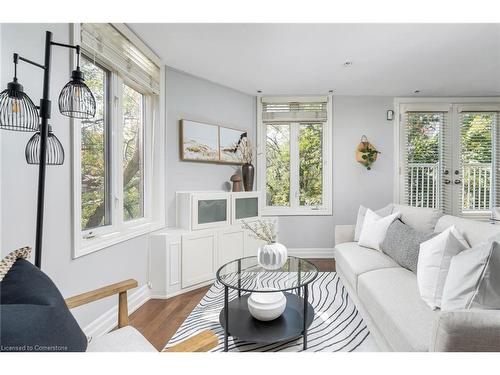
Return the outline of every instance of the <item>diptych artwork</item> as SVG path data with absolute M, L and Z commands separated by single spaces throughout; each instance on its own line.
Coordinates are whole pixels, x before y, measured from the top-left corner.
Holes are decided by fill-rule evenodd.
M 219 160 L 218 126 L 209 124 L 186 120 L 182 120 L 182 159 L 185 160 L 212 161 L 214 162 Z
M 243 133 L 245 133 L 240 130 L 232 129 L 231 128 L 219 127 L 219 140 L 220 160 L 221 162 L 242 163 L 242 157 L 240 149 L 238 148 L 239 142 Z
M 207 123 L 188 120 L 181 120 L 180 142 L 181 150 L 181 159 L 185 161 L 194 161 L 235 164 L 243 164 L 242 155 L 238 148 L 238 143 L 242 137 L 242 135 L 246 135 L 246 131 L 234 129 Z

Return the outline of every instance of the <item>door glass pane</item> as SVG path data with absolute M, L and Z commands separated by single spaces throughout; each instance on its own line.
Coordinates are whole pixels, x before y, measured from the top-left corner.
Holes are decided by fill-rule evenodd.
M 266 206 L 290 206 L 290 124 L 270 124 L 266 126 Z
M 123 109 L 123 207 L 124 220 L 129 220 L 144 217 L 144 150 L 143 139 L 144 117 L 144 98 L 142 94 L 126 85 L 123 85 L 123 97 L 122 101 Z
M 323 190 L 323 125 L 319 123 L 317 124 L 300 124 L 299 129 L 299 206 L 322 206 Z
M 107 156 L 109 151 L 108 142 L 108 120 L 107 116 L 108 72 L 85 58 L 81 59 L 81 68 L 85 76 L 85 81 L 94 95 L 96 103 L 96 114 L 93 119 L 81 121 L 81 229 L 86 230 L 110 224 L 109 173 L 109 160 Z
M 462 113 L 461 118 L 461 145 L 462 185 L 461 193 L 462 213 L 489 214 L 491 208 L 492 154 L 492 134 L 494 118 L 494 113 Z
M 439 208 L 439 196 L 440 186 L 439 182 L 441 155 L 441 132 L 443 128 L 444 117 L 444 113 L 413 112 L 407 113 L 406 136 L 406 154 L 407 158 L 405 188 L 406 202 L 409 206 Z
M 243 219 L 251 217 L 255 217 L 258 216 L 258 198 L 254 197 L 249 198 L 235 198 L 235 213 L 236 219 Z
M 227 199 L 218 199 L 214 200 L 198 200 L 198 224 L 202 224 L 218 222 L 226 221 L 227 219 L 226 211 L 227 207 Z

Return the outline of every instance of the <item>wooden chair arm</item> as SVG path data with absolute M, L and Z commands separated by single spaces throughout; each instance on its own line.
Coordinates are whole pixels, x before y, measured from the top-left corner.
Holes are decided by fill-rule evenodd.
M 193 336 L 185 340 L 180 343 L 166 349 L 163 349 L 162 352 L 205 352 L 210 350 L 218 345 L 218 338 L 213 332 L 209 330 L 205 330 L 200 333 Z
M 67 305 L 70 309 L 96 301 L 110 296 L 115 294 L 119 294 L 119 303 L 118 310 L 119 308 L 118 327 L 120 328 L 128 325 L 128 313 L 127 294 L 127 290 L 134 288 L 138 286 L 138 282 L 132 278 L 127 280 L 123 281 L 88 292 L 84 293 L 65 299 Z

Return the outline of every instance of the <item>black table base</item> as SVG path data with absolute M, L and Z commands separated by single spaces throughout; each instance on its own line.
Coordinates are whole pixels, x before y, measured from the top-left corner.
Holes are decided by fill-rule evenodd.
M 220 323 L 224 329 L 224 351 L 228 351 L 228 340 L 229 336 L 242 341 L 263 344 L 268 344 L 292 340 L 303 336 L 303 348 L 307 350 L 307 329 L 311 325 L 314 318 L 314 310 L 311 304 L 307 301 L 308 295 L 306 285 L 303 292 L 304 298 L 292 293 L 284 292 L 287 302 L 285 310 L 279 318 L 271 321 L 259 321 L 252 316 L 249 311 L 247 302 L 250 294 L 247 294 L 229 301 L 228 287 L 225 287 L 224 309 L 221 312 L 219 317 Z

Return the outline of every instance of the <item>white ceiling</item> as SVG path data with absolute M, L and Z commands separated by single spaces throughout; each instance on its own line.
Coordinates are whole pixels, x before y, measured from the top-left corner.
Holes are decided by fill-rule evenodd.
M 373 95 L 404 96 L 413 95 L 413 90 L 421 90 L 420 96 L 473 96 L 500 95 L 500 24 L 129 24 L 139 37 L 157 53 L 168 66 L 250 94 L 256 94 L 256 90 L 262 90 L 264 94 L 322 94 L 333 88 L 335 94 L 346 95 Z M 345 68 L 343 62 L 352 61 L 352 67 Z

